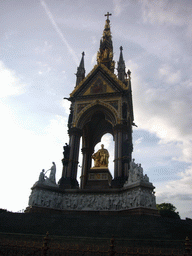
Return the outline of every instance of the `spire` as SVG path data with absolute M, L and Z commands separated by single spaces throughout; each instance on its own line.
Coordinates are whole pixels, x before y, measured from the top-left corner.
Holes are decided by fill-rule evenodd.
M 125 67 L 125 63 L 123 57 L 123 52 L 122 54 L 123 48 L 121 45 L 120 49 L 120 53 L 118 65 L 117 69 L 118 71 L 118 79 L 122 81 L 123 82 L 125 82 L 126 78 L 127 74 L 126 76 Z
M 76 81 L 76 87 L 85 77 L 85 73 L 84 62 L 84 58 L 85 54 L 86 53 L 82 52 L 82 56 L 79 67 L 77 69 L 76 78 L 77 76 Z
M 100 48 L 97 54 L 97 63 L 100 64 L 104 64 L 108 69 L 114 73 L 114 69 L 115 63 L 113 60 L 113 49 L 112 38 L 110 28 L 110 23 L 109 16 L 113 15 L 108 12 L 108 13 L 104 15 L 107 16 L 104 29 L 102 38 L 100 41 Z

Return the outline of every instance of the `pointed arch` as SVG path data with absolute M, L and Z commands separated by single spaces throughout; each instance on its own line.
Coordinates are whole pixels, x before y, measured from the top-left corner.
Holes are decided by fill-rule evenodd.
M 77 119 L 76 120 L 76 127 L 80 129 L 82 129 L 86 123 L 87 123 L 92 120 L 93 115 L 97 113 L 101 113 L 105 116 L 105 120 L 107 120 L 112 126 L 113 128 L 118 122 L 118 114 L 115 108 L 114 108 L 110 105 L 104 102 L 98 100 L 96 101 L 95 101 L 84 108 L 83 109 L 78 115 Z

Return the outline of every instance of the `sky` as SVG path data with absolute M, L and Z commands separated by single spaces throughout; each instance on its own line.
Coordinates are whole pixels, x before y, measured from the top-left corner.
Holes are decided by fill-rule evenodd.
M 159 1 L 135 0 L 95 0 L 91 1 L 85 0 L 34 0 L 0 1 L 0 105 L 1 116 L 0 137 L 1 167 L 0 192 L 0 208 L 15 212 L 23 210 L 27 207 L 32 185 L 36 182 L 42 169 L 48 170 L 54 161 L 57 167 L 56 180 L 60 179 L 62 171 L 63 146 L 70 141 L 67 132 L 67 123 L 70 105 L 68 101 L 63 99 L 73 91 L 76 81 L 75 74 L 81 58 L 81 53 L 85 51 L 85 62 L 86 76 L 96 64 L 96 57 L 106 18 L 104 14 L 108 12 L 113 13 L 110 17 L 114 54 L 116 65 L 119 58 L 119 47 L 123 45 L 123 55 L 126 65 L 126 70 L 131 69 L 134 116 L 134 120 L 138 127 L 133 128 L 134 151 L 133 156 L 136 163 L 141 163 L 144 170 L 155 187 L 157 203 L 169 202 L 175 205 L 182 218 L 192 218 L 192 45 L 192 0 L 163 0 Z M 107 134 L 101 139 L 110 154 L 109 168 L 113 176 L 113 141 L 111 135 Z M 78 177 L 81 175 L 79 167 Z M 79 163 L 81 166 L 81 153 Z M 100 142 L 95 151 L 100 147 Z

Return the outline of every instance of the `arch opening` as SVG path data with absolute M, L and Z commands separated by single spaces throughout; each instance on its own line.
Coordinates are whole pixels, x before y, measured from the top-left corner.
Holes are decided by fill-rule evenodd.
M 109 153 L 109 163 L 108 168 L 113 178 L 114 178 L 114 142 L 113 135 L 109 133 L 105 133 L 102 137 L 100 142 L 96 144 L 94 148 L 94 152 L 97 152 L 100 148 L 101 150 L 101 144 L 103 144 L 105 149 L 107 149 Z M 94 165 L 94 161 L 92 158 L 92 168 Z
M 85 108 L 84 112 L 78 116 L 77 124 L 77 128 L 82 129 L 85 125 L 87 123 L 94 119 L 93 117 L 95 116 L 95 117 L 99 115 L 102 116 L 104 116 L 107 121 L 114 127 L 117 122 L 117 116 L 115 112 L 111 109 L 110 104 L 107 108 L 105 105 L 97 104 L 90 107 L 87 109 Z

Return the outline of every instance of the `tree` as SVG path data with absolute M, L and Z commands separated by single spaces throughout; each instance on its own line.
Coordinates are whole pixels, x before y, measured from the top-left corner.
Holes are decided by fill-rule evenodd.
M 179 212 L 176 212 L 176 208 L 177 209 L 173 204 L 169 203 L 160 203 L 162 204 L 157 204 L 156 206 L 161 216 L 164 217 L 175 218 L 180 219 L 180 217 Z

